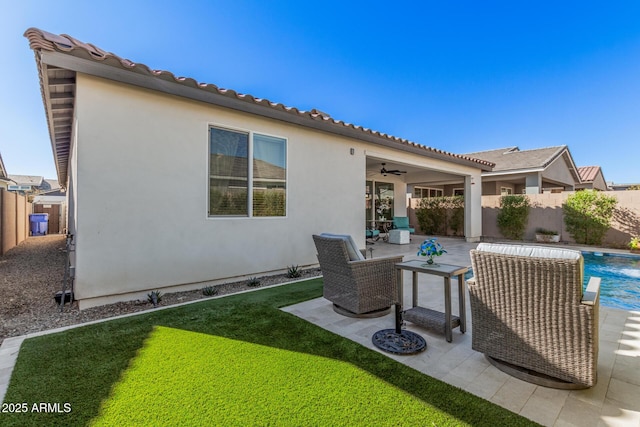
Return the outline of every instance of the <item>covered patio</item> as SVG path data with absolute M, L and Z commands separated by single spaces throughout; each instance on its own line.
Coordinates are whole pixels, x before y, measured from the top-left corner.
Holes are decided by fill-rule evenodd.
M 467 331 L 462 335 L 459 329 L 453 329 L 453 341 L 448 344 L 444 335 L 406 322 L 405 328 L 420 335 L 427 341 L 427 351 L 407 356 L 384 354 L 423 373 L 465 390 L 546 426 L 640 426 L 640 311 L 627 311 L 600 306 L 598 381 L 595 387 L 584 390 L 559 390 L 534 385 L 514 378 L 495 368 L 482 355 L 471 348 L 472 320 L 467 296 Z M 376 351 L 380 351 L 371 342 L 374 332 L 394 327 L 394 313 L 374 319 L 354 319 L 337 314 L 327 299 L 319 298 L 283 308 L 284 310 L 332 332 L 350 339 Z M 421 306 L 444 312 L 444 298 L 442 278 L 419 273 L 419 302 Z M 381 240 L 367 246 L 368 256 L 378 257 L 402 254 L 405 261 L 417 258 L 417 247 L 425 237 L 415 235 L 410 245 L 398 245 L 386 243 Z M 469 253 L 477 244 L 454 238 L 438 238 L 448 252 L 438 261 L 449 264 L 470 265 Z M 411 305 L 411 273 L 404 271 L 404 307 Z M 452 292 L 454 315 L 458 308 L 457 292 Z
M 398 155 L 394 156 L 389 153 L 379 153 L 368 151 L 366 155 L 365 210 L 365 226 L 374 228 L 380 226 L 380 220 L 391 220 L 395 217 L 407 217 L 411 198 L 419 199 L 433 197 L 454 196 L 464 196 L 464 236 L 467 242 L 478 242 L 482 233 L 481 214 L 481 179 L 478 171 L 462 167 L 451 162 L 441 162 L 414 156 Z M 418 224 L 409 224 L 417 229 Z

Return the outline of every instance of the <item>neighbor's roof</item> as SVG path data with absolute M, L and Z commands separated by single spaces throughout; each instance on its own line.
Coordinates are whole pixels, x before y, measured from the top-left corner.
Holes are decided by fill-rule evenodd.
M 48 185 L 48 187 L 52 190 L 60 189 L 60 186 L 58 180 L 50 179 L 46 179 L 45 177 L 44 182 L 44 183 Z
M 516 146 L 506 148 L 466 154 L 467 156 L 476 157 L 496 164 L 492 171 L 501 171 L 546 168 L 563 153 L 567 149 L 566 145 L 527 150 L 521 150 Z
M 8 177 L 12 180 L 18 185 L 26 185 L 38 187 L 42 185 L 44 178 L 41 176 L 16 175 L 9 175 Z
M 581 180 L 574 162 L 567 145 L 562 145 L 537 149 L 525 150 L 521 150 L 516 146 L 506 148 L 466 154 L 466 156 L 482 159 L 495 164 L 492 171 L 486 173 L 486 175 L 495 175 L 515 173 L 542 171 L 559 158 L 563 157 L 567 167 L 577 183 L 581 183 Z
M 0 179 L 8 180 L 8 177 L 5 166 L 3 162 L 1 154 L 0 155 Z
M 493 163 L 467 156 L 450 153 L 332 118 L 327 114 L 315 109 L 304 111 L 250 95 L 238 93 L 232 90 L 220 88 L 213 84 L 200 83 L 191 78 L 177 77 L 169 71 L 153 70 L 143 64 L 139 64 L 73 38 L 67 35 L 57 35 L 31 27 L 24 34 L 35 53 L 55 161 L 60 183 L 66 183 L 75 93 L 75 73 L 80 72 L 217 105 L 353 138 L 372 143 L 405 150 L 416 154 L 478 168 L 487 171 L 493 167 Z
M 582 182 L 591 182 L 595 180 L 599 172 L 601 172 L 601 168 L 598 166 L 586 166 L 584 167 L 578 167 L 578 172 L 581 178 Z

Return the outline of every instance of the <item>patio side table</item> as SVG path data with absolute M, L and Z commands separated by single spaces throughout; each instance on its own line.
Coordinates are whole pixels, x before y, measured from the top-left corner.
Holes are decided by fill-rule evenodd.
M 399 300 L 403 302 L 403 270 L 412 271 L 412 308 L 403 311 L 403 319 L 424 327 L 444 332 L 447 341 L 452 342 L 452 329 L 459 327 L 462 334 L 466 331 L 466 320 L 464 274 L 471 268 L 467 266 L 461 266 L 446 264 L 436 264 L 428 265 L 425 261 L 417 260 L 413 260 L 395 264 L 398 276 Z M 444 281 L 445 313 L 418 306 L 418 273 L 429 274 L 443 277 Z M 452 315 L 451 302 L 451 278 L 458 276 L 459 316 Z

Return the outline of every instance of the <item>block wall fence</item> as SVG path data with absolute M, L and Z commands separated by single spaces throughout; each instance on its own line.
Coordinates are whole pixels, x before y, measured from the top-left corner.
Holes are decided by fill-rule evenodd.
M 565 192 L 561 193 L 533 194 L 528 195 L 531 206 L 524 241 L 534 241 L 536 228 L 559 231 L 561 242 L 570 243 L 576 243 L 565 229 L 562 205 L 573 192 Z M 631 237 L 640 236 L 640 190 L 632 190 L 630 191 L 615 191 L 603 192 L 609 196 L 614 196 L 618 201 L 610 230 L 606 234 L 603 245 L 612 248 L 626 248 Z M 497 226 L 497 216 L 500 210 L 500 196 L 482 196 L 482 228 L 483 240 L 491 241 L 504 239 Z M 411 225 L 416 227 L 416 232 L 421 233 L 415 212 L 420 199 L 410 199 L 408 213 Z

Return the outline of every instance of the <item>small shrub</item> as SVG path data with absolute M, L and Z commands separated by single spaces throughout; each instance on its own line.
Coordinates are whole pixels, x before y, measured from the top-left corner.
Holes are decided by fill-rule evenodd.
M 508 239 L 519 240 L 523 240 L 528 219 L 530 204 L 527 195 L 507 195 L 501 197 L 500 202 L 501 209 L 497 217 L 497 224 L 502 235 Z
M 447 213 L 442 197 L 435 197 L 431 198 L 425 198 L 421 199 L 418 209 L 416 209 L 416 214 L 420 229 L 427 234 L 445 234 L 445 225 Z
M 252 287 L 256 287 L 260 285 L 260 281 L 258 278 L 254 277 L 253 277 L 249 279 L 247 283 L 247 286 Z
M 432 234 L 449 235 L 450 231 L 453 235 L 464 235 L 464 196 L 447 196 L 445 197 L 422 198 L 416 211 L 416 215 L 420 229 L 427 234 Z
M 208 296 L 212 296 L 217 295 L 218 291 L 217 287 L 213 286 L 207 286 L 203 288 L 202 287 L 202 291 L 203 295 Z
M 161 302 L 162 298 L 162 294 L 158 289 L 147 294 L 147 296 L 148 302 L 152 303 L 155 307 Z
M 288 272 L 287 270 L 286 276 L 289 278 L 296 278 L 301 277 L 302 273 L 301 274 L 301 270 L 298 265 L 293 265 L 289 267 L 288 268 Z
M 640 250 L 640 237 L 633 237 L 630 241 L 628 245 L 628 248 L 632 250 Z
M 564 220 L 567 230 L 578 244 L 601 245 L 607 231 L 609 230 L 617 202 L 617 199 L 613 196 L 609 196 L 600 192 L 589 190 L 577 192 L 568 197 L 566 202 L 563 205 Z
M 536 230 L 536 234 L 544 235 L 548 235 L 550 236 L 559 234 L 557 231 L 544 229 L 545 228 L 537 228 Z

